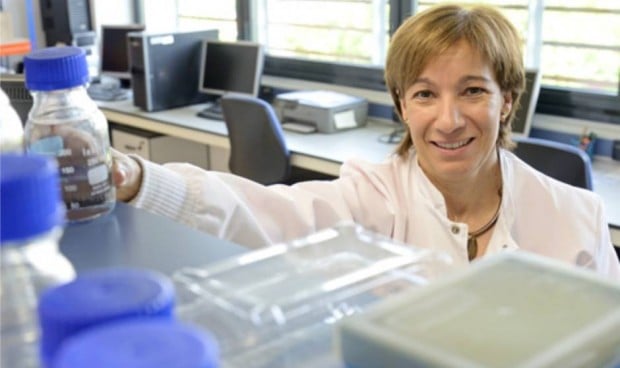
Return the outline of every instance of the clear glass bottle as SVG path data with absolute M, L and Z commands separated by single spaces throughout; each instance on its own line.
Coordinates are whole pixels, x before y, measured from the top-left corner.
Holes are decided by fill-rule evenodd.
M 63 197 L 67 208 L 67 219 L 72 222 L 92 219 L 108 213 L 115 207 L 115 188 L 113 184 L 111 172 L 112 162 L 107 120 L 95 103 L 88 95 L 85 87 L 89 80 L 88 68 L 84 52 L 81 48 L 68 46 L 39 49 L 24 57 L 26 86 L 33 96 L 33 105 L 26 123 L 24 135 L 26 152 L 56 156 L 58 162 L 62 184 Z
M 65 217 L 65 208 L 60 195 L 58 170 L 55 160 L 40 156 L 27 156 L 16 154 L 1 154 L 0 159 L 0 281 L 0 335 L 0 367 L 23 368 L 39 367 L 38 350 L 39 329 L 36 310 L 38 298 L 43 291 L 49 288 L 71 280 L 75 277 L 75 272 L 69 261 L 59 252 L 58 242 L 62 234 Z

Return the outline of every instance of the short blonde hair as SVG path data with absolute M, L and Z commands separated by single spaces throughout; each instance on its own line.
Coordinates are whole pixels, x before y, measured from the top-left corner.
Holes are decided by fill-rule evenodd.
M 513 144 L 510 138 L 512 121 L 519 104 L 519 100 L 525 85 L 525 73 L 521 48 L 521 41 L 517 31 L 507 18 L 494 8 L 482 5 L 469 6 L 449 4 L 432 7 L 405 20 L 392 37 L 387 57 L 384 77 L 399 117 L 403 120 L 400 102 L 402 95 L 419 76 L 431 59 L 439 55 L 461 40 L 467 41 L 490 64 L 502 92 L 511 92 L 513 105 L 508 116 L 502 121 L 497 140 L 498 147 L 512 148 Z M 403 157 L 413 146 L 413 141 L 407 128 L 404 138 L 395 151 Z

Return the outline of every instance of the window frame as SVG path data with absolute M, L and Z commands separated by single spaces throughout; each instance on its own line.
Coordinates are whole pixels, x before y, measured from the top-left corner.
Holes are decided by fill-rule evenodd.
M 620 69 L 619 72 L 618 87 L 616 91 L 616 95 L 608 95 L 600 93 L 587 92 L 565 88 L 546 86 L 541 86 L 539 97 L 536 108 L 536 112 L 552 115 L 569 117 L 602 122 L 620 125 Z M 539 1 L 536 17 L 538 22 L 542 21 L 542 13 L 547 7 L 543 6 L 543 2 Z M 539 48 L 538 53 L 542 52 Z M 553 9 L 557 7 L 548 7 Z
M 378 67 L 353 65 L 319 61 L 314 61 L 265 55 L 264 74 L 279 77 L 299 79 L 316 82 L 320 82 L 380 91 L 387 91 L 383 75 L 383 68 Z M 389 22 L 388 26 L 390 35 L 397 29 L 403 19 L 413 13 L 414 1 L 400 0 L 389 0 L 390 6 Z M 237 12 L 246 16 L 239 24 L 239 33 L 240 39 L 250 39 L 254 30 L 251 27 L 250 17 L 255 0 L 237 0 Z
M 366 67 L 353 65 L 270 56 L 266 54 L 263 72 L 267 75 L 305 80 L 380 91 L 387 91 L 383 77 L 383 68 L 377 67 Z M 546 114 L 591 120 L 620 125 L 620 81 L 616 96 L 543 86 L 541 86 L 536 112 Z M 255 0 L 236 0 L 237 12 L 238 35 L 240 40 L 252 40 L 255 30 L 251 20 L 254 12 Z M 416 0 L 389 0 L 390 5 L 389 26 L 389 33 L 393 33 L 404 19 L 415 12 Z

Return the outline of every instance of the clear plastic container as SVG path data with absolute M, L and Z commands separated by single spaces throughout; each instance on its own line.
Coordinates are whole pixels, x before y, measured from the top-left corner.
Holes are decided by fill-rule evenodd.
M 15 110 L 11 105 L 8 97 L 2 89 L 0 89 L 0 152 L 12 152 L 19 153 L 23 152 L 23 135 L 24 135 L 22 122 L 19 116 Z
M 202 268 L 188 268 L 180 270 L 173 275 L 179 300 L 177 312 L 180 319 L 213 332 L 220 345 L 224 367 L 321 367 L 338 366 L 339 359 L 332 351 L 332 325 L 342 318 L 362 312 L 369 306 L 385 298 L 422 285 L 436 272 L 442 273 L 451 262 L 447 255 L 400 244 L 354 225 L 344 225 L 321 231 L 306 238 L 253 251 L 225 261 Z
M 196 328 L 171 321 L 135 319 L 129 319 L 96 327 L 73 336 L 67 340 L 58 353 L 51 368 L 172 368 L 219 368 L 219 357 L 217 344 L 209 334 Z
M 388 367 L 536 367 L 540 368 L 563 367 L 619 367 L 620 361 L 620 286 L 591 272 L 522 252 L 507 252 L 479 261 L 466 271 L 380 304 L 370 312 L 344 321 L 339 327 L 340 345 L 344 359 L 349 366 L 361 368 Z
M 55 156 L 58 162 L 61 176 L 63 196 L 67 209 L 67 220 L 72 221 L 88 220 L 109 213 L 115 206 L 115 190 L 111 173 L 112 162 L 107 120 L 95 103 L 88 95 L 85 87 L 89 79 L 87 66 L 84 50 L 78 47 L 51 47 L 34 51 L 24 58 L 26 86 L 33 96 L 33 105 L 26 123 L 24 135 L 26 152 Z
M 39 367 L 38 346 L 39 331 L 36 310 L 38 298 L 43 291 L 53 286 L 69 281 L 74 278 L 75 272 L 69 261 L 59 252 L 58 243 L 63 231 L 65 212 L 59 190 L 58 168 L 54 159 L 38 156 L 26 156 L 14 154 L 2 154 L 0 158 L 0 300 L 1 350 L 0 354 L 1 366 L 14 368 Z
M 88 329 L 127 319 L 162 320 L 172 320 L 175 301 L 175 295 L 172 282 L 162 274 L 144 269 L 122 268 L 107 268 L 79 274 L 75 280 L 47 291 L 42 295 L 38 308 L 41 331 L 41 355 L 43 363 L 49 368 L 60 346 L 68 339 Z

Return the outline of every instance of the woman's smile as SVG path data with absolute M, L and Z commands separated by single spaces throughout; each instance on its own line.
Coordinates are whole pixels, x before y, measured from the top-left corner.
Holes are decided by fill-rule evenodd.
M 465 139 L 457 141 L 431 141 L 432 144 L 441 149 L 446 150 L 453 151 L 466 146 L 473 142 L 474 138 L 467 138 L 469 139 Z

